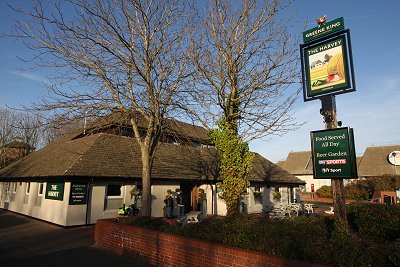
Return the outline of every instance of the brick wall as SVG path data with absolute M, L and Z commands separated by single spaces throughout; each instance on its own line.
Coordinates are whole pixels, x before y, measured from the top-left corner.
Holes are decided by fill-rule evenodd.
M 277 267 L 281 266 L 290 267 L 323 266 L 321 265 L 293 260 L 288 260 L 283 258 L 261 253 L 225 246 L 210 243 L 159 232 L 117 223 L 114 219 L 98 220 L 95 229 L 95 246 L 109 250 L 120 255 L 134 258 L 155 266 L 180 266 L 185 267 L 189 266 L 194 267 L 199 266 L 225 267 L 229 266 L 242 267 Z
M 304 202 L 317 203 L 332 203 L 333 206 L 333 198 L 321 198 L 315 193 L 314 192 L 314 197 L 311 196 L 311 193 L 301 193 L 301 195 L 300 200 Z M 357 202 L 357 200 L 344 199 L 346 204 Z

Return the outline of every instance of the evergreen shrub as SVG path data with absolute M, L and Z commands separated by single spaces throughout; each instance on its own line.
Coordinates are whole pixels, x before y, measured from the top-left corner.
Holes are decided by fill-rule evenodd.
M 400 204 L 389 204 L 391 205 L 375 203 L 353 203 L 348 205 L 348 220 L 350 225 L 355 232 L 359 234 L 359 236 L 365 239 L 370 239 L 375 241 L 392 242 L 400 238 Z
M 336 228 L 332 217 L 314 216 L 302 216 L 289 219 L 269 219 L 268 215 L 247 215 L 239 214 L 235 216 L 228 217 L 210 216 L 199 223 L 179 226 L 170 226 L 161 219 L 138 218 L 130 223 L 138 226 L 180 235 L 191 238 L 277 255 L 290 259 L 295 259 L 334 266 L 400 266 L 400 207 L 396 205 L 385 205 L 379 204 L 357 203 L 348 206 L 348 216 L 351 229 L 350 233 L 341 229 Z
M 318 196 L 318 197 L 325 198 L 332 198 L 332 187 L 330 186 L 325 186 L 327 185 L 323 186 L 316 191 L 316 192 Z

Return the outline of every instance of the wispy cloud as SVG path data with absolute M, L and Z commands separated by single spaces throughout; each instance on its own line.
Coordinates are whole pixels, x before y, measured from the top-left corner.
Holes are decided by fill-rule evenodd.
M 6 71 L 9 73 L 13 75 L 15 75 L 23 78 L 29 80 L 38 82 L 42 82 L 47 83 L 47 81 L 41 77 L 30 72 L 18 71 Z

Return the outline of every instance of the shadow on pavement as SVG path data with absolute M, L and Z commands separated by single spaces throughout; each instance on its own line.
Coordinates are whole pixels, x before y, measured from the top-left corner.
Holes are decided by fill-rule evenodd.
M 149 265 L 142 263 L 136 259 L 122 257 L 111 252 L 94 247 L 94 226 L 88 226 L 65 228 L 4 210 L 0 210 L 0 266 L 25 266 L 55 266 L 59 267 L 102 266 L 126 266 L 149 267 Z
M 27 218 L 21 217 L 17 217 L 10 213 L 3 210 L 0 210 L 0 229 L 6 229 L 4 228 L 14 227 L 18 225 L 29 223 L 29 219 Z
M 1 266 L 17 266 L 15 267 L 24 266 L 41 266 L 45 267 L 50 266 L 64 267 L 79 266 L 87 266 L 106 267 L 110 266 L 121 267 L 135 266 L 140 267 L 144 267 L 148 266 L 133 261 L 94 247 L 84 247 L 80 248 L 76 248 L 43 255 L 37 255 L 31 258 L 17 259 L 1 262 Z

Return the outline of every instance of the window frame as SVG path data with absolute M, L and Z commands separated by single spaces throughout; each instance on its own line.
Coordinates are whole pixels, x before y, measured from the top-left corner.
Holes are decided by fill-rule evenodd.
M 13 184 L 13 188 L 12 193 L 14 193 L 14 195 L 17 191 L 18 182 L 14 182 Z
M 38 185 L 38 196 L 43 196 L 44 186 L 44 182 L 39 182 Z

